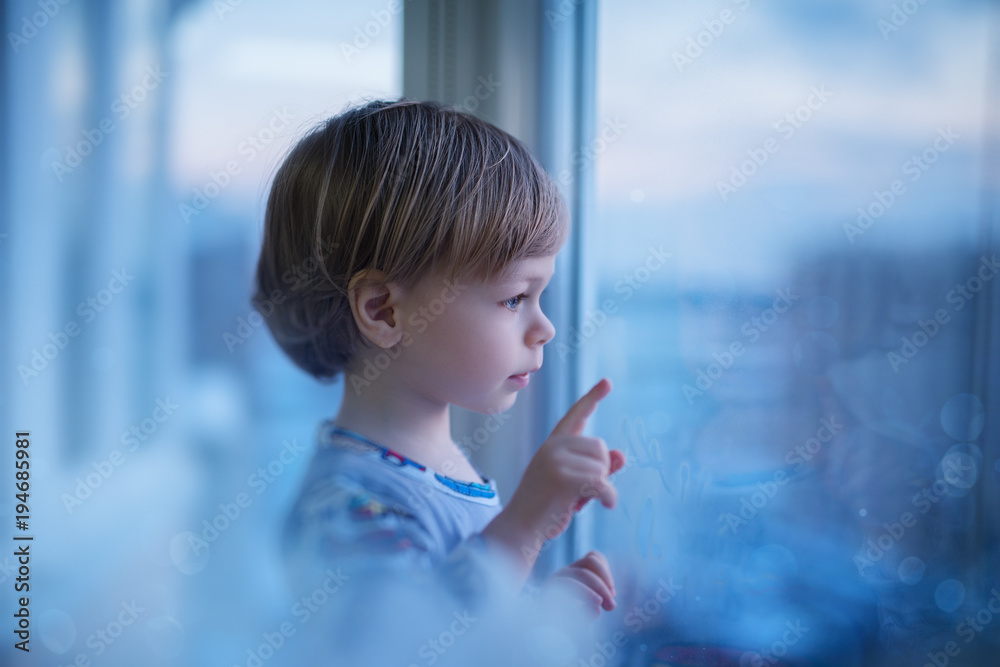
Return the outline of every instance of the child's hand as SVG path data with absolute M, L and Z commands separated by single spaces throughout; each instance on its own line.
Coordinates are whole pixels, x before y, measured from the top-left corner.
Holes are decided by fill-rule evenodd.
M 613 508 L 617 500 L 617 491 L 607 478 L 625 464 L 625 454 L 618 450 L 609 450 L 601 438 L 581 436 L 586 421 L 598 404 L 611 390 L 610 381 L 603 379 L 570 408 L 531 460 L 520 483 L 505 508 L 484 530 L 484 534 L 498 539 L 514 552 L 524 556 L 526 569 L 530 571 L 543 541 L 556 538 L 567 528 L 575 512 L 593 497 L 600 498 L 605 507 Z
M 609 450 L 601 438 L 581 436 L 587 420 L 598 404 L 612 390 L 610 381 L 603 379 L 571 407 L 536 453 L 506 508 L 520 515 L 532 529 L 542 531 L 547 539 L 553 539 L 563 532 L 571 520 L 573 513 L 581 508 L 593 497 L 599 497 L 606 508 L 613 508 L 617 501 L 617 491 L 607 478 L 625 464 L 625 454 L 618 450 Z
M 611 612 L 615 607 L 616 591 L 608 562 L 604 555 L 596 551 L 591 551 L 585 556 L 572 564 L 557 571 L 544 583 L 542 590 L 545 591 L 556 585 L 563 587 L 572 595 L 579 597 L 592 620 L 600 616 L 600 608 Z

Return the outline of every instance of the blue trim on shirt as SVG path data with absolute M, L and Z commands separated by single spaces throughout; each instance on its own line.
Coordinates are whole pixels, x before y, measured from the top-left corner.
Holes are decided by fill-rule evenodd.
M 322 424 L 331 434 L 336 434 L 358 440 L 375 448 L 381 452 L 381 459 L 391 465 L 398 467 L 412 466 L 422 472 L 429 471 L 426 467 L 353 431 L 337 426 L 328 420 Z M 451 490 L 469 497 L 479 497 L 489 499 L 496 497 L 496 492 L 487 484 L 461 482 L 431 470 L 436 480 Z

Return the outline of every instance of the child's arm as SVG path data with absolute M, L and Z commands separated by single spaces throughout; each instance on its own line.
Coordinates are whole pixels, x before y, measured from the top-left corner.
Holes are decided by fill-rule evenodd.
M 625 454 L 618 450 L 609 450 L 602 439 L 581 436 L 587 420 L 598 404 L 611 390 L 610 381 L 603 379 L 574 404 L 556 426 L 530 462 L 520 483 L 506 506 L 481 533 L 485 539 L 505 551 L 522 585 L 531 572 L 544 539 L 553 539 L 564 531 L 576 512 L 592 497 L 599 497 L 606 508 L 614 508 L 618 493 L 607 477 L 625 465 Z M 570 577 L 580 582 L 591 581 L 591 590 L 600 595 L 607 609 L 609 592 L 613 595 L 614 587 L 604 561 L 603 572 L 593 578 L 573 570 Z

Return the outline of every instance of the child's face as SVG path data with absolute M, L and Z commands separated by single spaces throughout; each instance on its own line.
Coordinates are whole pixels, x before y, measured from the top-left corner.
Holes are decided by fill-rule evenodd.
M 511 408 L 523 384 L 510 376 L 534 371 L 542 365 L 543 346 L 555 336 L 555 328 L 540 309 L 539 297 L 554 272 L 555 255 L 520 260 L 513 267 L 514 273 L 524 276 L 503 282 L 479 283 L 459 282 L 453 286 L 440 277 L 425 279 L 401 303 L 404 329 L 409 335 L 409 344 L 402 340 L 404 350 L 398 360 L 404 380 L 426 397 L 484 413 L 502 411 Z

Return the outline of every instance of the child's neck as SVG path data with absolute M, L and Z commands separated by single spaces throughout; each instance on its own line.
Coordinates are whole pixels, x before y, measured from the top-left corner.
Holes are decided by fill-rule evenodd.
M 348 385 L 341 408 L 334 422 L 337 426 L 357 433 L 387 448 L 445 475 L 464 482 L 480 482 L 480 477 L 450 437 L 450 405 L 434 406 L 404 398 L 398 395 L 384 395 L 377 397 L 372 395 L 356 396 Z

